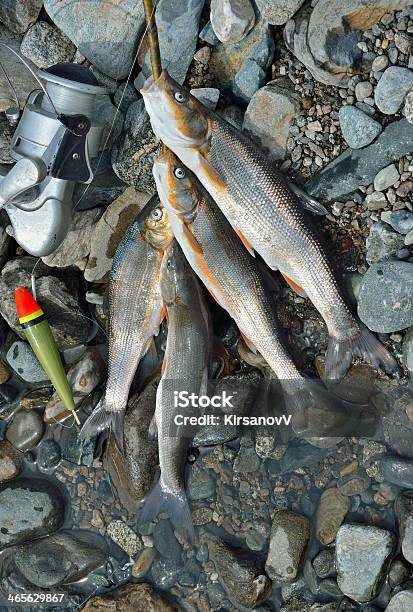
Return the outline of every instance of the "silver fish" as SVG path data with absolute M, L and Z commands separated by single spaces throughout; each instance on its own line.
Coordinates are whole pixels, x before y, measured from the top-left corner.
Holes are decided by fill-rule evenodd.
M 326 322 L 330 337 L 326 358 L 326 377 L 331 380 L 341 379 L 348 369 L 353 356 L 359 356 L 375 367 L 382 367 L 389 372 L 397 371 L 396 362 L 371 332 L 354 317 L 347 306 L 321 243 L 305 217 L 301 205 L 283 177 L 258 147 L 232 126 L 207 109 L 169 76 L 165 69 L 157 80 L 149 79 L 141 91 L 154 131 L 164 142 L 198 178 L 214 199 L 250 251 L 259 253 L 270 268 L 279 270 L 294 288 L 309 297 Z
M 150 200 L 126 233 L 115 254 L 109 282 L 109 331 L 108 335 L 109 353 L 108 376 L 104 397 L 84 424 L 80 433 L 80 437 L 89 437 L 111 426 L 119 449 L 123 450 L 123 419 L 127 404 L 129 392 L 138 364 L 147 351 L 153 338 L 158 332 L 164 315 L 159 283 L 161 266 L 164 250 L 173 239 L 169 222 L 163 207 L 159 203 L 159 199 L 155 197 Z

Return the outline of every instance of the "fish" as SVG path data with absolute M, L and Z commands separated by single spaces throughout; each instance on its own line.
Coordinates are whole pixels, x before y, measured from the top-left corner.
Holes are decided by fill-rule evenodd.
M 329 333 L 329 341 L 326 354 L 325 378 L 333 383 L 344 377 L 354 357 L 359 357 L 376 368 L 382 368 L 390 374 L 399 372 L 397 363 L 375 336 L 354 316 L 347 305 L 322 243 L 310 224 L 296 195 L 290 188 L 286 180 L 266 156 L 247 136 L 205 107 L 184 88 L 176 83 L 164 69 L 156 82 L 150 76 L 141 91 L 154 133 L 163 141 L 196 176 L 218 205 L 248 250 L 259 254 L 271 269 L 280 271 L 289 284 L 300 294 L 308 297 L 324 319 Z
M 90 437 L 110 426 L 118 447 L 123 453 L 123 421 L 131 385 L 139 363 L 150 347 L 154 337 L 158 334 L 160 326 L 165 314 L 159 284 L 162 260 L 165 250 L 174 239 L 167 215 L 158 198 L 153 197 L 130 226 L 116 251 L 109 279 L 108 366 L 108 376 L 104 396 L 84 424 L 79 435 L 83 438 Z
M 160 512 L 167 511 L 174 526 L 183 532 L 188 541 L 194 542 L 195 537 L 190 510 L 185 490 L 185 467 L 190 440 L 189 434 L 183 436 L 181 428 L 172 429 L 175 414 L 183 409 L 174 406 L 174 394 L 182 390 L 199 395 L 206 395 L 211 365 L 213 337 L 209 315 L 201 288 L 195 275 L 190 268 L 178 243 L 174 240 L 166 251 L 162 264 L 160 285 L 162 297 L 167 311 L 168 331 L 162 377 L 157 390 L 155 415 L 158 433 L 160 476 L 159 480 L 145 501 L 140 514 L 140 522 L 152 521 Z

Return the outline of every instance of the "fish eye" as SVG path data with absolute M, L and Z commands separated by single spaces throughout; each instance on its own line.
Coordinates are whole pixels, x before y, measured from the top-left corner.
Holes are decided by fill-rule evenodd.
M 186 99 L 184 94 L 182 92 L 178 91 L 176 91 L 174 95 L 175 100 L 179 103 L 183 103 L 185 100 Z
M 161 220 L 163 216 L 163 212 L 161 208 L 158 207 L 153 210 L 151 214 L 153 220 L 155 221 L 159 221 Z
M 181 179 L 185 177 L 185 172 L 183 168 L 179 167 L 178 167 L 174 169 L 174 175 L 177 179 Z

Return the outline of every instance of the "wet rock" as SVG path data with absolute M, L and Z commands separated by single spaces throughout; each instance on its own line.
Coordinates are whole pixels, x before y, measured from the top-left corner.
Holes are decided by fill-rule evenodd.
M 362 321 L 373 331 L 383 333 L 391 333 L 404 329 L 413 325 L 413 273 L 413 267 L 411 263 L 398 261 L 389 261 L 374 264 L 370 267 L 364 276 L 361 284 L 358 303 L 358 314 Z
M 168 601 L 154 589 L 151 585 L 144 583 L 138 584 L 127 584 L 117 588 L 109 593 L 92 597 L 82 609 L 82 612 L 102 612 L 103 609 L 109 612 L 147 612 L 151 611 L 162 612 L 178 612 L 178 608 L 175 604 Z
M 250 0 L 211 0 L 210 18 L 212 27 L 217 37 L 221 42 L 233 44 L 238 42 L 244 38 L 254 25 L 255 21 L 255 13 Z
M 262 17 L 271 24 L 278 25 L 282 25 L 292 18 L 302 5 L 305 0 L 255 0 Z
M 320 498 L 317 510 L 316 519 L 316 533 L 317 537 L 322 544 L 329 544 L 335 540 L 338 531 L 349 509 L 349 500 L 335 488 L 324 490 Z
M 378 171 L 411 152 L 411 142 L 413 138 L 413 125 L 404 119 L 389 124 L 378 137 L 374 143 L 362 149 L 348 149 L 331 162 L 309 180 L 305 188 L 307 192 L 314 196 L 330 201 L 341 198 L 353 192 L 361 185 L 367 186 L 372 183 Z
M 0 486 L 0 547 L 4 547 L 22 543 L 24 541 L 42 537 L 54 532 L 62 526 L 64 518 L 64 501 L 59 489 L 49 481 L 33 478 L 18 478 L 8 483 Z
M 285 510 L 281 510 L 276 512 L 273 519 L 268 556 L 265 567 L 267 573 L 270 578 L 279 582 L 292 583 L 297 579 L 305 551 L 311 536 L 311 529 L 310 524 L 307 518 L 299 514 Z
M 43 262 L 50 267 L 64 268 L 70 266 L 75 266 L 82 270 L 85 268 L 92 244 L 92 236 L 94 227 L 102 212 L 100 208 L 78 212 L 75 212 L 69 231 L 64 240 L 52 254 L 42 258 Z
M 25 411 L 21 410 L 16 414 L 8 425 L 6 432 L 6 438 L 14 447 L 23 452 L 34 448 L 43 436 L 44 426 L 41 418 L 37 412 L 33 411 Z
M 290 124 L 300 109 L 301 99 L 294 89 L 289 78 L 280 78 L 259 89 L 253 96 L 248 106 L 244 117 L 243 130 L 259 144 L 273 159 L 284 159 L 286 155 Z
M 92 571 L 104 563 L 107 557 L 107 548 L 105 540 L 97 535 L 85 530 L 63 530 L 46 538 L 18 546 L 14 550 L 14 562 L 16 567 L 30 583 L 39 587 L 48 588 L 77 581 L 83 578 Z
M 413 590 L 409 589 L 398 592 L 398 593 L 391 598 L 391 599 L 385 610 L 388 612 L 410 612 L 413 607 Z
M 117 248 L 127 229 L 141 210 L 142 210 L 149 198 L 147 194 L 136 191 L 133 187 L 129 187 L 126 191 L 109 206 L 101 218 L 94 227 L 91 232 L 91 242 L 90 255 L 84 273 L 85 279 L 90 282 L 104 283 L 108 282 L 109 273 L 112 266 L 113 258 Z
M 205 106 L 211 110 L 215 110 L 218 103 L 220 93 L 218 89 L 210 87 L 201 88 L 191 89 L 190 93 L 195 97 Z
M 413 330 L 409 329 L 406 333 L 403 340 L 402 353 L 402 360 L 404 365 L 408 371 L 411 377 L 413 374 Z
M 42 7 L 43 0 L 2 0 L 0 7 L 0 22 L 15 33 L 24 33 L 36 20 Z
M 388 581 L 391 588 L 393 588 L 406 581 L 410 576 L 410 570 L 405 561 L 400 557 L 396 557 L 391 563 L 388 574 Z
M 152 132 L 149 117 L 145 109 L 143 100 L 141 99 L 129 106 L 124 123 L 124 130 L 112 149 L 112 166 L 119 178 L 129 185 L 133 185 L 136 190 L 154 194 L 156 189 L 152 175 L 152 168 L 155 157 L 159 154 L 161 149 L 160 144 Z
M 371 481 L 369 477 L 364 470 L 360 469 L 355 471 L 350 474 L 340 477 L 337 483 L 337 487 L 340 493 L 346 497 L 350 497 L 356 495 L 360 495 L 366 491 L 370 487 Z
M 110 476 L 113 484 L 123 504 L 132 512 L 137 512 L 137 502 L 141 501 L 151 489 L 158 463 L 158 452 L 157 443 L 148 439 L 148 428 L 155 410 L 156 396 L 156 391 L 159 380 L 157 378 L 148 384 L 140 395 L 133 396 L 129 401 L 124 423 L 124 433 L 125 455 L 121 455 L 112 436 L 110 436 L 104 459 L 104 465 Z
M 19 453 L 15 449 L 8 441 L 2 440 L 0 443 L 0 482 L 5 482 L 10 480 L 16 477 L 20 473 L 22 466 L 22 462 Z
M 260 460 L 255 451 L 255 448 L 248 445 L 243 441 L 240 448 L 234 461 L 233 468 L 234 472 L 245 473 L 258 472 L 260 464 Z
M 388 67 L 379 81 L 374 94 L 375 103 L 381 112 L 389 115 L 397 113 L 401 107 L 406 95 L 413 85 L 413 72 L 406 68 L 398 66 Z
M 346 524 L 339 529 L 336 540 L 336 556 L 337 578 L 338 585 L 342 592 L 353 600 L 364 602 L 374 598 L 379 592 L 384 581 L 387 561 L 394 548 L 394 537 L 389 531 L 372 526 L 352 524 Z
M 186 562 L 184 566 L 180 571 L 178 577 L 178 581 L 180 585 L 188 587 L 195 587 L 198 583 L 202 567 L 192 558 Z
M 42 387 L 41 388 L 28 390 L 20 399 L 19 403 L 21 408 L 25 410 L 44 409 L 51 396 L 52 396 L 54 391 L 52 387 Z
M 267 468 L 270 476 L 276 476 L 290 473 L 296 469 L 302 467 L 307 467 L 314 466 L 322 460 L 327 455 L 331 454 L 333 451 L 327 448 L 318 448 L 306 442 L 301 441 L 289 445 L 287 450 L 280 460 L 272 460 L 267 463 Z
M 316 556 L 313 560 L 312 564 L 317 576 L 321 578 L 325 578 L 329 576 L 334 573 L 335 569 L 335 553 L 333 548 L 327 548 L 321 550 Z
M 251 552 L 241 548 L 236 548 L 209 533 L 202 538 L 208 544 L 209 557 L 214 563 L 221 583 L 231 600 L 237 605 L 243 606 L 249 609 L 254 608 L 266 599 L 271 589 L 271 581 L 265 576 L 260 558 L 254 556 Z
M 396 165 L 392 164 L 379 171 L 379 173 L 375 176 L 374 181 L 374 189 L 377 191 L 382 191 L 386 189 L 391 186 L 398 181 L 400 177 Z
M 45 21 L 37 21 L 26 33 L 23 38 L 20 49 L 21 53 L 28 58 L 39 68 L 46 68 L 59 63 L 65 63 L 71 61 L 76 51 L 76 47 L 65 34 Z
M 139 579 L 145 576 L 148 572 L 156 556 L 156 549 L 152 547 L 150 548 L 145 548 L 140 554 L 138 558 L 135 562 L 132 568 L 132 576 Z
M 413 491 L 404 491 L 397 496 L 394 505 L 394 511 L 396 516 L 401 542 L 401 548 L 404 558 L 411 564 L 413 560 Z
M 107 526 L 107 536 L 110 538 L 131 557 L 132 557 L 143 548 L 139 537 L 127 524 L 120 520 L 114 520 Z
M 21 378 L 27 382 L 34 383 L 41 382 L 47 380 L 48 378 L 37 358 L 28 344 L 21 341 L 17 341 L 12 344 L 7 353 L 6 357 L 9 365 Z
M 180 560 L 182 552 L 182 549 L 175 536 L 172 526 L 168 520 L 161 520 L 155 526 L 153 534 L 154 546 L 163 557 L 176 561 Z
M 187 491 L 190 499 L 195 500 L 207 499 L 215 497 L 216 489 L 216 483 L 209 470 L 201 469 L 195 464 L 190 473 Z
M 369 235 L 366 241 L 367 250 L 366 259 L 368 263 L 372 264 L 377 262 L 381 262 L 385 263 L 385 260 L 395 258 L 398 251 L 404 247 L 404 238 L 397 233 L 391 230 L 387 224 L 383 222 L 376 222 L 371 226 Z
M 399 211 L 386 211 L 381 214 L 381 220 L 387 223 L 392 226 L 394 230 L 401 234 L 405 235 L 409 233 L 413 228 L 413 214 L 406 211 L 401 210 Z
M 54 440 L 50 439 L 48 440 L 44 440 L 40 446 L 37 453 L 37 464 L 39 469 L 47 471 L 55 468 L 59 463 L 61 459 L 61 451 L 59 445 Z
M 351 105 L 340 108 L 339 115 L 340 125 L 343 137 L 349 146 L 354 149 L 362 148 L 368 145 L 381 133 L 382 129 L 380 124 L 356 107 Z
M 68 423 L 61 426 L 60 441 L 61 446 L 62 458 L 77 465 L 92 465 L 96 436 L 89 439 L 80 440 L 78 436 L 79 432 L 72 419 L 72 423 Z M 55 425 L 56 429 L 59 425 Z
M 138 36 L 142 30 L 144 22 L 144 16 L 143 5 L 129 0 L 120 0 L 114 3 L 109 0 L 92 0 L 87 5 L 69 0 L 45 0 L 44 7 L 51 18 L 54 22 L 78 48 L 83 55 L 102 72 L 116 79 L 124 79 L 128 74 L 134 58 Z

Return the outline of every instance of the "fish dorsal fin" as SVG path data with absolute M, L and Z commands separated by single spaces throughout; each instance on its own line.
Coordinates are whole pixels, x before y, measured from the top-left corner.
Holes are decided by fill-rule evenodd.
M 199 160 L 200 172 L 207 180 L 213 187 L 219 191 L 227 191 L 227 185 L 225 181 L 221 175 L 210 163 L 202 154 L 199 154 Z
M 244 235 L 239 228 L 235 227 L 234 226 L 234 230 L 249 253 L 254 257 L 255 257 L 255 252 L 253 248 L 250 244 L 246 237 Z
M 196 238 L 195 237 L 191 229 L 189 224 L 183 221 L 182 225 L 184 236 L 185 238 L 188 242 L 191 248 L 196 254 L 201 255 L 203 254 L 203 250 L 200 244 Z
M 286 274 L 282 272 L 281 273 L 282 275 L 291 288 L 300 296 L 304 298 L 308 297 L 307 296 L 307 295 L 303 288 L 293 279 Z

